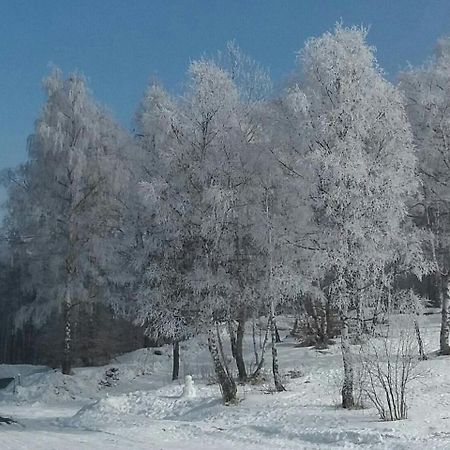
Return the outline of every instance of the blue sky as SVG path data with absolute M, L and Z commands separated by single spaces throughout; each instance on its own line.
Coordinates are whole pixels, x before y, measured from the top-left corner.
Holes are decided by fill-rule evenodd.
M 430 55 L 438 38 L 450 33 L 450 0 L 329 0 L 128 0 L 0 0 L 0 57 L 0 168 L 16 165 L 26 158 L 26 137 L 30 134 L 43 102 L 43 96 L 40 86 L 41 79 L 48 73 L 50 63 L 58 65 L 66 72 L 77 69 L 85 74 L 98 101 L 108 107 L 119 121 L 128 128 L 141 95 L 150 76 L 157 76 L 169 90 L 179 91 L 189 61 L 205 54 L 213 54 L 233 38 L 244 50 L 269 68 L 276 83 L 295 66 L 295 55 L 308 37 L 318 35 L 332 28 L 335 22 L 342 19 L 345 25 L 362 24 L 371 27 L 369 41 L 377 47 L 378 60 L 391 79 L 395 79 L 395 74 L 408 63 L 420 64 Z

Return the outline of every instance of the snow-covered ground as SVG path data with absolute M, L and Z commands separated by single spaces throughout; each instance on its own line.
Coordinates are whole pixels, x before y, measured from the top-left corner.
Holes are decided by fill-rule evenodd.
M 171 367 L 170 348 L 163 348 L 160 356 L 151 349 L 145 349 L 124 355 L 105 367 L 75 369 L 74 376 L 63 376 L 57 371 L 35 366 L 0 366 L 0 378 L 21 373 L 21 384 L 14 393 L 12 386 L 0 395 L 0 414 L 17 420 L 19 424 L 0 427 L 1 450 L 18 449 L 46 450 L 55 449 L 257 449 L 276 448 L 299 449 L 337 448 L 406 449 L 450 449 L 450 357 L 432 356 L 418 366 L 418 377 L 411 385 L 409 419 L 397 422 L 381 422 L 374 408 L 348 411 L 339 408 L 339 391 L 342 368 L 339 345 L 324 351 L 298 347 L 287 337 L 279 346 L 280 366 L 285 375 L 286 393 L 272 393 L 270 375 L 265 385 L 239 386 L 240 403 L 236 406 L 222 406 L 219 387 L 208 383 L 213 372 L 206 347 L 199 342 L 182 345 L 182 374 L 193 374 L 197 395 L 193 398 L 182 398 L 182 384 L 170 381 Z M 439 315 L 426 316 L 422 330 L 427 352 L 433 351 L 438 344 Z M 112 367 L 117 369 L 117 380 L 112 380 L 105 387 L 105 372 Z M 292 378 L 288 375 L 289 371 L 301 372 Z M 252 355 L 248 336 L 248 356 Z M 267 369 L 271 362 L 268 357 Z

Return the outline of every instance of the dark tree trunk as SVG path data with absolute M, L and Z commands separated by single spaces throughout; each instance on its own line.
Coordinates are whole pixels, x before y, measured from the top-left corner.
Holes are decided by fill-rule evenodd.
M 180 356 L 180 348 L 179 341 L 175 341 L 173 344 L 173 365 L 172 376 L 172 380 L 178 380 L 179 376 Z
M 252 334 L 253 346 L 255 357 L 255 363 L 257 367 L 259 364 L 259 357 L 256 340 L 256 333 L 255 320 L 253 317 L 252 322 Z
M 448 288 L 448 275 L 442 275 L 441 298 L 441 318 L 440 341 L 440 353 L 444 355 L 449 355 L 450 353 L 449 339 L 450 329 L 450 302 Z
M 349 340 L 348 319 L 345 314 L 342 321 L 341 342 L 342 355 L 343 359 L 344 373 L 344 380 L 342 390 L 342 404 L 343 408 L 350 409 L 354 407 L 353 386 L 353 365 Z
M 244 358 L 243 357 L 243 341 L 245 329 L 245 320 L 242 316 L 238 321 L 238 325 L 236 334 L 235 358 L 238 371 L 239 381 L 244 382 L 247 380 L 247 375 Z
M 221 389 L 223 400 L 225 404 L 231 404 L 236 403 L 237 399 L 237 388 L 235 383 L 233 379 L 227 372 L 220 358 L 219 352 L 214 333 L 215 332 L 211 329 L 208 334 L 208 345 L 210 353 L 212 357 L 215 371 Z
M 373 334 L 376 330 L 376 326 L 378 325 L 379 321 L 379 313 L 381 302 L 381 295 L 379 295 L 375 304 L 372 321 L 371 322 L 371 333 Z
M 62 373 L 67 375 L 71 374 L 72 366 L 72 332 L 71 309 L 72 305 L 71 300 L 71 294 L 69 286 L 66 290 L 64 306 L 64 343 L 62 365 Z
M 276 322 L 274 322 L 275 341 L 277 343 L 281 343 L 281 340 L 278 328 L 276 324 Z
M 424 351 L 423 341 L 421 335 L 419 324 L 417 320 L 415 320 L 414 323 L 415 330 L 418 343 L 419 352 L 419 356 L 421 360 L 426 360 L 428 359 Z
M 268 338 L 268 335 L 270 327 L 270 317 L 267 325 L 264 340 L 261 345 L 261 356 L 254 372 L 251 376 L 252 379 L 257 379 L 259 376 L 265 361 L 265 351 Z M 256 350 L 256 346 L 255 351 L 257 354 Z
M 271 311 L 271 315 L 270 326 L 272 346 L 272 368 L 274 380 L 275 388 L 277 392 L 286 391 L 282 383 L 281 378 L 279 371 L 278 360 L 278 356 L 276 344 L 277 340 L 276 339 L 276 323 L 274 311 L 274 307 L 272 304 Z
M 230 338 L 231 349 L 233 358 L 236 358 L 236 351 L 237 339 L 235 330 L 234 325 L 232 320 L 229 320 L 227 324 L 228 326 L 228 330 Z
M 328 298 L 326 301 L 325 310 L 325 332 L 327 339 L 327 341 L 333 337 L 332 316 L 331 302 Z
M 361 298 L 358 298 L 358 302 L 356 306 L 357 324 L 358 335 L 357 338 L 360 341 L 364 332 L 364 315 L 363 306 Z

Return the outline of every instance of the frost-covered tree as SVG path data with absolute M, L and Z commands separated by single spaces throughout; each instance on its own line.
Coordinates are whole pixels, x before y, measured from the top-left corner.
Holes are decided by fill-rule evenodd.
M 260 120 L 263 128 L 262 137 L 257 142 L 257 151 L 252 162 L 253 172 L 249 186 L 252 197 L 250 211 L 252 219 L 250 229 L 257 251 L 258 268 L 260 273 L 258 288 L 259 305 L 256 309 L 267 314 L 272 354 L 272 369 L 275 387 L 279 391 L 284 390 L 279 370 L 276 344 L 277 340 L 276 314 L 277 308 L 283 305 L 287 306 L 306 288 L 302 273 L 303 265 L 301 249 L 295 243 L 298 229 L 302 229 L 306 216 L 300 196 L 299 186 L 279 155 L 284 145 L 284 138 L 277 107 L 267 104 Z
M 400 88 L 404 91 L 407 104 L 407 110 L 414 134 L 415 142 L 418 152 L 418 166 L 422 181 L 421 185 L 422 199 L 416 206 L 416 215 L 420 214 L 425 228 L 431 231 L 434 236 L 431 247 L 430 256 L 435 264 L 435 277 L 437 282 L 441 308 L 440 353 L 445 354 L 450 354 L 449 338 L 450 330 L 449 262 L 450 243 L 449 238 L 450 228 L 448 218 L 450 211 L 450 191 L 449 187 L 450 173 L 450 38 L 439 41 L 434 57 L 425 65 L 416 69 L 412 69 L 400 75 Z
M 299 169 L 311 203 L 312 223 L 308 244 L 303 246 L 310 249 L 310 273 L 312 285 L 320 289 L 325 297 L 329 297 L 339 311 L 342 324 L 341 340 L 344 369 L 342 401 L 344 408 L 353 407 L 353 364 L 349 337 L 351 310 L 356 311 L 359 320 L 367 307 L 372 306 L 380 291 L 392 284 L 392 268 L 401 262 L 420 276 L 421 270 L 420 240 L 408 226 L 406 200 L 417 191 L 418 182 L 415 172 L 416 159 L 410 130 L 400 93 L 384 79 L 375 59 L 373 49 L 366 44 L 366 30 L 358 28 L 347 28 L 337 25 L 335 31 L 309 40 L 300 55 L 304 73 L 304 86 L 291 89 L 292 106 L 297 113 L 299 134 L 303 135 L 303 168 Z
M 233 225 L 237 206 L 237 191 L 242 188 L 244 182 L 240 168 L 240 154 L 242 150 L 241 131 L 239 124 L 239 97 L 237 89 L 227 73 L 210 61 L 202 60 L 190 64 L 189 72 L 189 87 L 180 105 L 182 136 L 176 149 L 176 170 L 172 173 L 170 182 L 175 190 L 179 192 L 178 207 L 184 217 L 183 230 L 183 249 L 190 258 L 187 279 L 192 291 L 192 302 L 196 305 L 201 324 L 208 334 L 208 343 L 225 402 L 234 401 L 236 394 L 235 383 L 217 344 L 216 325 L 228 319 L 232 284 L 227 269 L 227 264 L 233 256 Z
M 29 160 L 17 170 L 16 177 L 9 187 L 8 220 L 9 235 L 17 238 L 10 241 L 19 243 L 16 252 L 26 273 L 23 288 L 33 294 L 35 300 L 22 308 L 17 318 L 19 326 L 30 319 L 42 326 L 54 310 L 62 311 L 64 318 L 64 345 L 62 371 L 66 374 L 71 372 L 73 314 L 78 305 L 95 297 L 98 279 L 97 263 L 103 256 L 97 242 L 110 234 L 116 225 L 117 213 L 114 192 L 121 186 L 117 168 L 117 149 L 121 134 L 120 130 L 92 100 L 81 75 L 74 74 L 63 80 L 60 72 L 56 70 L 44 82 L 47 98 L 41 117 L 37 120 L 34 133 L 29 139 Z
M 176 168 L 171 165 L 176 162 L 176 150 L 180 137 L 180 127 L 176 104 L 158 83 L 152 82 L 147 89 L 141 102 L 136 118 L 138 144 L 141 154 L 138 160 L 141 167 L 141 173 L 136 188 L 138 211 L 136 234 L 139 238 L 131 254 L 131 264 L 136 271 L 136 288 L 134 301 L 131 305 L 131 313 L 134 320 L 145 327 L 147 335 L 157 340 L 170 341 L 173 345 L 173 379 L 177 379 L 179 372 L 179 343 L 195 332 L 195 314 L 191 310 L 191 296 L 189 287 L 185 277 L 187 256 L 184 250 L 183 229 L 183 215 L 179 209 L 179 192 L 172 189 L 173 184 L 172 173 Z
M 225 401 L 235 401 L 236 387 L 230 371 L 226 365 L 217 342 L 218 325 L 228 321 L 238 288 L 230 268 L 236 253 L 236 228 L 239 193 L 244 188 L 246 180 L 242 168 L 244 151 L 248 142 L 240 111 L 239 93 L 228 73 L 210 61 L 201 60 L 190 64 L 187 91 L 174 108 L 166 96 L 155 86 L 150 88 L 140 113 L 140 134 L 146 148 L 154 154 L 156 170 L 144 186 L 153 204 L 154 212 L 153 223 L 158 231 L 149 238 L 150 246 L 155 249 L 154 259 L 148 266 L 147 293 L 148 305 L 144 310 L 150 311 L 152 305 L 159 304 L 158 310 L 166 309 L 174 321 L 181 319 L 185 324 L 206 332 L 217 375 L 223 391 Z
M 268 71 L 252 58 L 244 53 L 235 42 L 229 42 L 224 51 L 218 54 L 217 63 L 229 76 L 235 85 L 239 95 L 239 146 L 240 170 L 243 183 L 236 189 L 237 205 L 231 225 L 234 235 L 233 249 L 234 254 L 227 264 L 233 285 L 234 293 L 231 300 L 228 327 L 231 340 L 232 352 L 237 366 L 240 381 L 245 381 L 248 376 L 243 353 L 243 340 L 246 324 L 249 318 L 258 314 L 266 314 L 268 305 L 266 296 L 268 255 L 267 242 L 261 236 L 267 236 L 267 227 L 261 229 L 261 217 L 267 226 L 267 212 L 265 207 L 267 195 L 267 186 L 260 181 L 268 174 L 267 167 L 268 160 L 273 164 L 273 159 L 268 147 L 269 135 L 268 129 L 273 125 L 263 123 L 267 113 L 267 103 L 273 87 Z M 266 175 L 261 176 L 262 169 Z

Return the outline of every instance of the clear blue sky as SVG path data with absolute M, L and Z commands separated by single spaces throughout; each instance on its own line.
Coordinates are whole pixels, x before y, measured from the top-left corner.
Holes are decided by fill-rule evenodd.
M 67 72 L 77 68 L 86 75 L 96 98 L 110 109 L 125 126 L 129 126 L 137 104 L 150 76 L 155 75 L 171 90 L 179 90 L 189 61 L 222 48 L 227 40 L 235 39 L 244 50 L 269 68 L 275 81 L 293 69 L 296 53 L 308 37 L 318 35 L 332 28 L 335 22 L 342 19 L 345 25 L 362 24 L 371 26 L 369 41 L 377 47 L 377 58 L 391 79 L 408 62 L 419 65 L 430 55 L 438 38 L 450 33 L 450 0 L 248 0 L 0 0 L 0 168 L 15 165 L 26 158 L 26 136 L 31 133 L 43 101 L 40 83 L 52 62 Z

